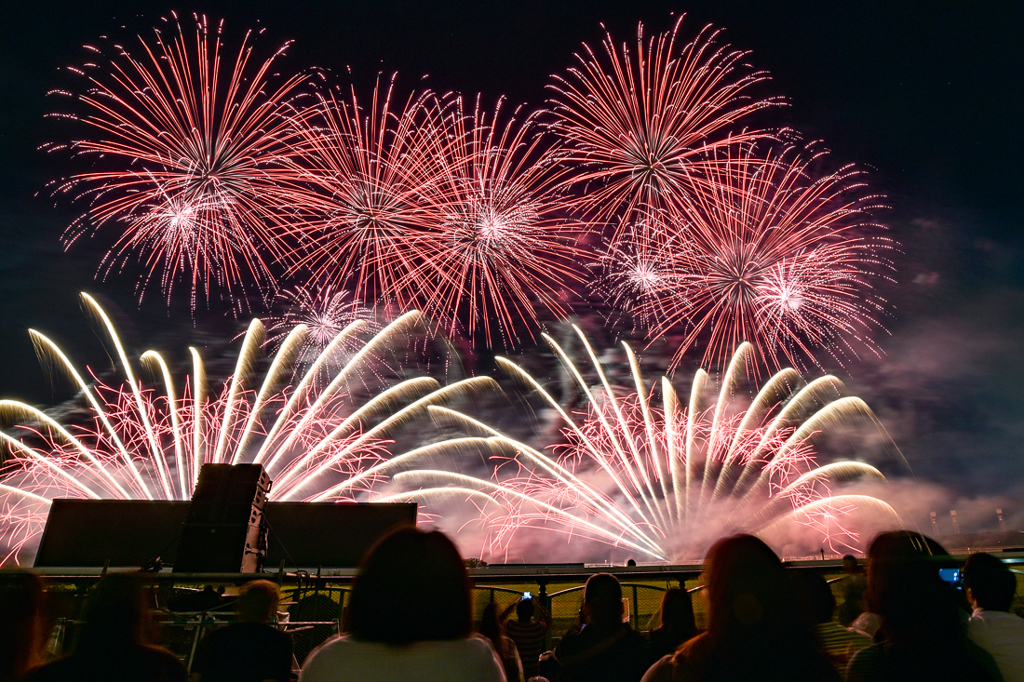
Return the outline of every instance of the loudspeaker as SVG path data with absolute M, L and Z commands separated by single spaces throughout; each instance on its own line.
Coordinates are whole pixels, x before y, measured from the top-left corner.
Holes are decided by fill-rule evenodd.
M 264 517 L 269 528 L 266 566 L 276 569 L 283 561 L 286 567 L 300 569 L 356 567 L 367 550 L 381 537 L 397 527 L 416 525 L 417 503 L 334 503 L 268 502 Z
M 201 469 L 183 529 L 177 560 L 174 565 L 174 572 L 195 572 L 252 573 L 261 570 L 266 548 L 263 514 L 271 482 L 260 464 L 205 464 Z
M 35 560 L 35 567 L 71 568 L 110 567 L 143 567 L 149 565 L 158 557 L 166 564 L 175 563 L 181 533 L 190 505 L 187 501 L 88 500 L 79 499 L 53 499 Z
M 235 509 L 235 523 L 191 525 L 188 549 L 198 560 L 183 555 L 185 569 L 177 559 L 185 523 L 192 505 L 183 501 L 144 501 L 57 499 L 52 503 L 35 562 L 36 567 L 81 568 L 109 566 L 120 568 L 148 566 L 159 556 L 164 564 L 172 564 L 178 571 L 203 572 L 238 572 L 240 558 L 239 548 L 247 542 L 251 516 L 238 524 Z M 270 528 L 266 565 L 275 568 L 283 561 L 288 568 L 348 568 L 357 566 L 365 552 L 381 537 L 396 527 L 415 525 L 417 514 L 416 503 L 329 503 L 268 502 L 262 517 L 263 525 Z M 224 518 L 225 512 L 214 509 L 198 509 L 195 516 L 207 518 Z

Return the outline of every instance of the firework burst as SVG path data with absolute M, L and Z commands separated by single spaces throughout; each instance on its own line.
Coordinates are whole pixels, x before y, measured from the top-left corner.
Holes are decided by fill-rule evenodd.
M 671 221 L 664 222 L 673 237 L 646 252 L 663 274 L 645 294 L 640 315 L 652 321 L 648 332 L 652 340 L 679 328 L 686 332 L 673 361 L 674 367 L 693 346 L 705 347 L 704 362 L 720 363 L 740 342 L 751 341 L 765 365 L 774 370 L 786 362 L 801 368 L 818 363 L 816 353 L 823 351 L 840 363 L 863 348 L 878 352 L 869 332 L 881 328 L 877 318 L 886 311 L 886 302 L 874 292 L 874 284 L 894 269 L 886 256 L 896 245 L 881 234 L 885 230 L 869 216 L 878 198 L 863 193 L 862 174 L 850 166 L 814 179 L 808 169 L 814 159 L 789 147 L 760 159 L 752 147 L 730 150 L 708 176 L 715 181 Z
M 661 560 L 698 560 L 717 537 L 741 531 L 766 535 L 806 527 L 820 545 L 842 553 L 861 544 L 847 521 L 856 510 L 881 514 L 889 524 L 900 522 L 894 510 L 881 500 L 861 495 L 833 495 L 831 487 L 857 479 L 884 479 L 877 469 L 862 462 L 840 461 L 818 466 L 815 450 L 834 432 L 854 424 L 866 424 L 884 436 L 886 454 L 902 462 L 902 457 L 868 407 L 858 398 L 845 395 L 841 381 L 828 375 L 805 385 L 796 371 L 788 368 L 773 376 L 752 399 L 743 400 L 743 369 L 751 363 L 752 346 L 742 344 L 729 364 L 717 396 L 705 371 L 695 374 L 688 407 L 683 408 L 669 379 L 660 380 L 660 407 L 641 377 L 638 362 L 627 344 L 623 344 L 632 372 L 632 386 L 613 386 L 583 334 L 577 329 L 599 381 L 592 387 L 553 339 L 547 339 L 575 379 L 587 403 L 584 413 L 573 417 L 523 369 L 502 357 L 498 362 L 507 372 L 538 392 L 565 423 L 564 439 L 550 455 L 510 439 L 481 422 L 442 406 L 429 409 L 439 422 L 467 429 L 492 447 L 491 455 L 499 464 L 491 481 L 439 470 L 403 472 L 400 477 L 404 485 L 419 483 L 431 494 L 448 486 L 489 498 L 492 551 L 505 552 L 526 528 L 539 528 L 593 539 Z
M 354 300 L 371 307 L 385 302 L 405 309 L 418 299 L 418 280 L 408 275 L 419 266 L 418 249 L 429 223 L 421 193 L 437 174 L 436 155 L 430 153 L 437 143 L 437 122 L 431 118 L 433 93 L 412 94 L 403 102 L 394 102 L 394 79 L 387 83 L 378 82 L 367 106 L 360 102 L 353 88 L 348 98 L 332 91 L 320 96 L 319 103 L 296 122 L 301 134 L 301 157 L 292 164 L 293 175 L 307 187 L 295 196 L 299 217 L 293 230 L 300 247 L 293 253 L 297 266 L 313 271 L 317 280 L 353 291 Z
M 630 239 L 605 245 L 592 269 L 595 274 L 591 288 L 595 297 L 607 303 L 606 321 L 613 327 L 618 327 L 621 321 L 631 323 L 634 331 L 651 329 L 657 326 L 661 311 L 657 305 L 657 294 L 669 286 L 674 274 L 665 255 L 678 247 L 678 235 L 665 238 L 667 217 L 657 212 L 647 212 L 639 217 L 639 224 L 629 227 L 630 233 L 651 235 L 661 233 L 654 238 Z
M 750 96 L 753 86 L 767 78 L 766 74 L 751 70 L 742 63 L 746 55 L 719 43 L 720 31 L 706 28 L 691 42 L 682 46 L 677 40 L 683 20 L 681 16 L 671 31 L 645 40 L 642 24 L 638 29 L 635 52 L 625 43 L 619 48 L 609 33 L 598 52 L 585 45 L 583 53 L 577 55 L 578 65 L 556 80 L 550 104 L 557 119 L 552 129 L 564 140 L 568 151 L 563 161 L 578 167 L 566 181 L 584 190 L 575 203 L 585 214 L 606 222 L 618 215 L 621 228 L 631 226 L 635 212 L 676 208 L 715 181 L 703 175 L 717 166 L 713 151 L 767 135 L 762 131 L 733 131 L 733 127 L 764 107 L 780 104 L 778 99 L 757 99 Z
M 470 379 L 443 387 L 429 376 L 386 380 L 377 392 L 366 391 L 367 378 L 381 375 L 389 351 L 396 351 L 423 326 L 419 313 L 407 313 L 364 342 L 324 387 L 311 380 L 329 357 L 359 334 L 365 323 L 354 321 L 333 339 L 305 374 L 297 377 L 293 365 L 310 331 L 303 325 L 296 326 L 281 343 L 258 387 L 254 386 L 264 326 L 255 319 L 244 337 L 234 373 L 218 394 L 208 395 L 204 365 L 196 349 L 190 349 L 193 365 L 191 377 L 177 386 L 162 355 L 148 350 L 139 360 L 153 379 L 148 385 L 135 370 L 109 318 L 92 297 L 82 294 L 86 310 L 96 316 L 114 350 L 126 382 L 113 387 L 97 379 L 88 382 L 58 346 L 35 330 L 31 337 L 42 357 L 67 373 L 81 393 L 89 414 L 84 425 L 64 426 L 41 410 L 13 400 L 0 400 L 0 418 L 15 428 L 0 432 L 7 454 L 0 488 L 7 559 L 14 557 L 41 532 L 50 499 L 61 496 L 94 499 L 190 499 L 203 463 L 261 463 L 273 480 L 272 500 L 333 501 L 379 496 L 374 488 L 404 464 L 415 466 L 418 461 L 415 451 L 392 459 L 388 450 L 391 433 L 435 405 L 493 385 L 493 379 Z
M 431 228 L 421 246 L 420 265 L 412 275 L 423 294 L 422 308 L 433 319 L 444 320 L 451 335 L 463 324 L 471 339 L 481 334 L 489 347 L 498 335 L 506 345 L 524 328 L 531 334 L 538 324 L 538 308 L 556 317 L 563 317 L 567 310 L 564 292 L 568 285 L 583 281 L 576 262 L 583 253 L 576 245 L 580 227 L 563 216 L 562 195 L 556 188 L 560 177 L 545 136 L 537 128 L 534 115 L 518 120 L 519 111 L 503 117 L 501 100 L 489 116 L 477 100 L 471 112 L 466 111 L 461 96 L 448 103 L 440 116 L 446 131 L 435 151 L 440 172 L 423 194 L 429 206 Z
M 304 78 L 297 76 L 272 86 L 272 68 L 287 44 L 261 63 L 255 61 L 249 33 L 235 56 L 221 43 L 222 25 L 212 25 L 197 15 L 194 35 L 173 17 L 148 40 L 140 37 L 137 47 L 88 48 L 104 61 L 71 71 L 87 79 L 87 89 L 76 97 L 84 113 L 65 116 L 85 125 L 88 135 L 67 145 L 48 145 L 51 150 L 69 148 L 74 154 L 93 158 L 93 167 L 56 184 L 57 192 L 69 192 L 89 205 L 88 211 L 65 232 L 65 245 L 94 230 L 120 230 L 120 234 L 99 268 L 106 273 L 117 270 L 136 257 L 145 268 L 137 290 L 141 298 L 151 281 L 157 280 L 168 298 L 179 279 L 190 285 L 194 307 L 199 293 L 209 300 L 213 287 L 222 287 L 234 304 L 254 287 L 264 293 L 274 288 L 270 265 L 283 254 L 276 230 L 286 223 L 287 187 L 280 182 L 283 161 L 293 153 L 290 142 L 295 130 L 288 121 L 291 105 Z
M 351 292 L 344 290 L 336 290 L 331 285 L 315 286 L 298 286 L 280 291 L 274 308 L 281 311 L 279 315 L 267 315 L 263 320 L 267 331 L 267 342 L 277 347 L 286 339 L 291 330 L 302 324 L 307 330 L 307 335 L 298 356 L 300 365 L 307 367 L 318 359 L 325 348 L 347 328 L 357 321 L 368 328 L 372 327 L 372 312 L 352 300 Z M 351 343 L 339 351 L 343 354 L 356 351 L 362 345 L 358 337 L 350 337 Z

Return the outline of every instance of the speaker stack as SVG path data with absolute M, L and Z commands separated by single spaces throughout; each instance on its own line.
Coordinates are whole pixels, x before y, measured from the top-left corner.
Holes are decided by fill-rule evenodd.
M 254 573 L 261 571 L 266 553 L 266 526 L 264 514 L 271 482 L 260 464 L 204 464 L 201 470 L 183 528 L 177 558 L 172 569 L 176 572 Z

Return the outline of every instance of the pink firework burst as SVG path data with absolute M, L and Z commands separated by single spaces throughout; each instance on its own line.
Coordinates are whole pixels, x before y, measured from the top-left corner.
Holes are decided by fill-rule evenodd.
M 473 339 L 481 334 L 490 347 L 498 334 L 506 345 L 516 339 L 521 328 L 531 335 L 538 324 L 538 309 L 557 317 L 564 317 L 567 311 L 565 292 L 567 285 L 582 282 L 582 275 L 576 264 L 583 252 L 575 245 L 581 227 L 564 216 L 562 194 L 557 189 L 560 175 L 544 134 L 537 129 L 534 116 L 518 119 L 518 111 L 503 118 L 501 100 L 490 115 L 481 108 L 478 97 L 471 112 L 466 112 L 462 98 L 455 98 L 441 115 L 445 128 L 443 143 L 435 146 L 440 172 L 434 182 L 424 186 L 431 226 L 419 249 L 418 266 L 409 277 L 422 292 L 424 311 L 443 322 L 449 335 L 455 334 L 462 324 Z
M 691 42 L 681 46 L 677 40 L 683 17 L 679 18 L 672 30 L 645 40 L 642 24 L 638 28 L 635 52 L 627 44 L 618 47 L 609 33 L 598 52 L 585 45 L 583 54 L 577 54 L 578 65 L 556 80 L 550 102 L 557 119 L 552 128 L 566 143 L 565 162 L 579 167 L 565 181 L 583 189 L 575 203 L 587 215 L 606 222 L 617 216 L 621 221 L 617 236 L 632 223 L 632 212 L 679 207 L 690 195 L 706 190 L 716 179 L 704 176 L 717 166 L 717 158 L 708 152 L 766 136 L 765 131 L 731 130 L 762 108 L 782 103 L 777 99 L 758 99 L 750 94 L 756 84 L 768 78 L 764 72 L 751 71 L 743 62 L 746 54 L 719 43 L 720 31 L 707 27 Z
M 304 365 L 314 361 L 327 346 L 348 327 L 360 320 L 364 323 L 372 318 L 371 311 L 354 302 L 350 291 L 335 289 L 330 285 L 298 286 L 280 291 L 275 308 L 280 308 L 280 314 L 265 317 L 269 343 L 279 345 L 295 327 L 301 324 L 308 328 L 308 335 L 300 352 L 300 358 Z M 346 351 L 362 346 L 360 340 L 354 336 Z
M 107 50 L 88 47 L 105 61 L 70 71 L 87 78 L 87 89 L 76 97 L 84 112 L 68 116 L 85 126 L 87 134 L 68 145 L 47 145 L 50 150 L 69 148 L 75 154 L 94 158 L 91 168 L 56 184 L 57 192 L 69 192 L 90 205 L 87 212 L 70 226 L 64 236 L 66 246 L 91 231 L 120 229 L 120 234 L 100 266 L 107 274 L 137 257 L 145 267 L 137 289 L 141 298 L 152 279 L 158 280 L 168 299 L 176 281 L 189 283 L 194 307 L 198 293 L 209 299 L 214 286 L 223 288 L 234 302 L 254 286 L 264 293 L 274 288 L 269 263 L 282 255 L 276 231 L 287 219 L 287 185 L 282 183 L 282 161 L 294 153 L 290 143 L 295 131 L 287 116 L 304 78 L 296 76 L 274 85 L 271 69 L 288 44 L 260 63 L 254 57 L 249 33 L 235 55 L 223 46 L 221 24 L 213 25 L 197 15 L 193 34 L 173 17 L 148 40 L 140 37 L 136 48 L 113 45 Z
M 428 223 L 422 193 L 436 175 L 436 155 L 429 153 L 437 142 L 434 138 L 438 129 L 427 103 L 433 99 L 432 93 L 412 94 L 402 103 L 394 103 L 394 78 L 386 84 L 378 82 L 367 106 L 361 103 L 353 88 L 348 98 L 332 92 L 321 96 L 318 105 L 305 114 L 298 127 L 302 130 L 301 157 L 292 164 L 293 175 L 307 187 L 296 194 L 298 219 L 293 231 L 301 247 L 293 253 L 297 266 L 311 270 L 319 281 L 352 291 L 355 300 L 369 306 L 391 302 L 405 309 L 418 298 L 418 280 L 408 277 L 420 263 L 419 250 Z
M 817 352 L 824 351 L 838 362 L 862 348 L 877 350 L 869 332 L 880 327 L 877 317 L 887 307 L 872 285 L 894 269 L 885 254 L 896 247 L 869 216 L 878 198 L 864 193 L 862 173 L 849 166 L 815 179 L 807 170 L 816 156 L 789 147 L 759 159 L 753 145 L 722 152 L 716 166 L 708 168 L 709 189 L 691 199 L 675 220 L 677 241 L 660 250 L 658 259 L 670 274 L 663 277 L 643 305 L 655 321 L 650 336 L 655 339 L 677 328 L 686 329 L 685 337 L 673 359 L 673 367 L 695 344 L 705 347 L 704 361 L 720 361 L 740 342 L 752 341 L 766 367 L 779 367 L 784 361 L 802 368 L 813 362 Z
M 605 245 L 593 269 L 597 275 L 592 288 L 595 296 L 608 303 L 607 322 L 616 327 L 620 321 L 632 322 L 633 327 L 645 330 L 656 326 L 660 311 L 654 303 L 658 292 L 668 285 L 673 273 L 665 258 L 665 254 L 671 252 L 679 236 L 667 237 L 667 217 L 659 212 L 649 211 L 638 216 L 638 223 L 626 228 L 633 234 L 646 234 L 647 238 L 626 240 Z

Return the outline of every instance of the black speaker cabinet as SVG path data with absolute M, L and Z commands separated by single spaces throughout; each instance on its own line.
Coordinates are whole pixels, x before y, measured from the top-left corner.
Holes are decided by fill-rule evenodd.
M 185 524 L 191 508 L 190 502 L 57 499 L 52 504 L 36 558 L 36 567 L 83 568 L 108 566 L 120 568 L 147 566 L 158 557 L 178 571 L 238 573 L 251 528 L 248 517 L 242 522 Z M 347 568 L 357 566 L 365 552 L 382 536 L 396 527 L 416 524 L 417 504 L 268 502 L 262 520 L 269 531 L 266 566 L 276 569 L 282 561 L 290 568 Z
M 271 569 L 278 567 L 283 560 L 286 567 L 303 569 L 356 567 L 367 550 L 381 537 L 396 527 L 416 525 L 417 503 L 331 503 L 269 502 L 264 516 L 268 527 L 268 547 L 266 566 Z
M 141 567 L 149 565 L 158 557 L 165 563 L 175 563 L 183 524 L 187 515 L 190 503 L 185 501 L 90 500 L 74 499 L 53 499 L 35 561 L 35 567 L 69 568 L 114 567 Z
M 177 560 L 174 566 L 174 572 L 197 572 L 252 573 L 261 570 L 265 551 L 263 515 L 270 486 L 269 479 L 261 466 L 256 464 L 205 464 L 201 469 L 183 529 Z

